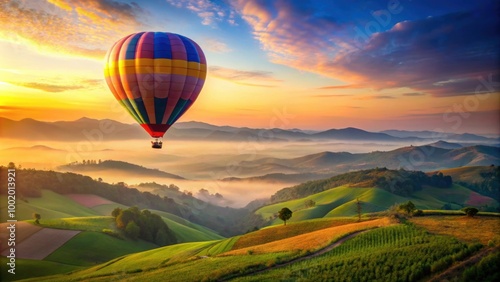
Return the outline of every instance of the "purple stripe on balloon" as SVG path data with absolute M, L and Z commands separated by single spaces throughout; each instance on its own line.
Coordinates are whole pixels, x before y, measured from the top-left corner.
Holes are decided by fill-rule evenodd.
M 154 77 L 155 75 L 154 81 L 155 79 L 155 97 L 158 98 L 167 98 L 168 96 L 171 80 L 171 74 L 156 74 L 155 72 Z
M 190 98 L 196 86 L 198 79 L 197 77 L 186 76 L 186 77 L 183 89 L 181 96 L 182 99 L 187 100 Z
M 140 38 L 137 44 L 137 46 L 135 58 L 148 58 L 153 59 L 154 57 L 154 33 L 150 32 L 145 32 Z

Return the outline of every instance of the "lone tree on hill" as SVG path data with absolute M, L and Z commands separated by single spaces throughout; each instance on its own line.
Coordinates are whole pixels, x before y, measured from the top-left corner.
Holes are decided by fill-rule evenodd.
M 361 219 L 362 209 L 361 200 L 360 202 L 358 197 L 356 200 L 357 201 L 356 204 L 356 211 L 358 216 L 358 220 L 360 223 Z
M 292 216 L 292 211 L 289 209 L 285 207 L 286 208 L 283 208 L 279 211 L 278 216 L 280 219 L 284 221 L 284 225 L 286 226 L 286 221 L 290 219 Z
M 39 224 L 39 220 L 41 219 L 41 215 L 37 213 L 33 213 L 33 219 L 35 219 L 35 223 L 38 224 Z
M 466 207 L 461 210 L 464 211 L 468 217 L 473 217 L 480 211 L 476 208 L 472 207 Z

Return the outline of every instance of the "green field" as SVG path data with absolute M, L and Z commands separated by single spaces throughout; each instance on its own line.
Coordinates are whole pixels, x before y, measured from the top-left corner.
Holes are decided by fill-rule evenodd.
M 33 213 L 38 213 L 41 215 L 40 226 L 53 228 L 90 231 L 102 231 L 102 229 L 116 229 L 112 223 L 111 211 L 117 207 L 124 209 L 129 207 L 116 203 L 100 205 L 90 208 L 83 206 L 67 197 L 48 190 L 42 190 L 42 197 L 38 198 L 27 198 L 27 202 L 22 201 L 18 201 L 16 208 L 16 215 L 19 220 L 28 220 L 32 223 Z M 150 211 L 161 216 L 167 224 L 174 232 L 178 242 L 192 242 L 218 240 L 225 238 L 207 228 L 166 212 L 155 210 Z M 4 209 L 7 202 L 2 200 L 0 207 Z
M 184 219 L 172 214 L 166 212 L 150 209 L 151 212 L 160 215 L 166 223 L 174 232 L 178 242 L 190 242 L 207 241 L 223 239 L 224 238 L 213 231 L 207 228 L 197 224 L 192 223 Z M 129 208 L 125 206 L 117 203 L 107 204 L 97 206 L 92 208 L 94 210 L 103 215 L 110 215 L 113 209 L 119 207 L 123 209 Z
M 4 267 L 8 261 L 8 259 L 4 257 L 0 257 L 0 261 L 2 268 L 1 281 L 12 281 L 24 279 L 65 273 L 78 270 L 85 269 L 81 266 L 77 266 L 54 262 L 41 260 L 19 259 L 18 257 L 16 260 L 16 268 L 15 275 L 6 272 L 6 267 Z
M 465 242 L 448 235 L 439 235 L 412 224 L 392 224 L 359 234 L 333 249 L 321 255 L 305 259 L 280 268 L 272 267 L 309 254 L 305 250 L 262 253 L 245 252 L 241 254 L 231 254 L 238 249 L 237 244 L 241 241 L 247 246 L 255 246 L 263 244 L 264 240 L 278 240 L 274 243 L 290 241 L 301 232 L 305 234 L 319 230 L 324 233 L 332 226 L 346 227 L 352 225 L 352 217 L 339 220 L 327 219 L 310 220 L 285 226 L 271 227 L 240 236 L 216 241 L 185 243 L 158 248 L 114 258 L 106 262 L 69 274 L 38 278 L 36 281 L 64 281 L 73 280 L 96 281 L 114 281 L 118 280 L 137 281 L 203 281 L 222 280 L 234 278 L 238 281 L 351 281 L 416 281 L 425 280 L 459 262 L 468 259 L 483 246 L 473 242 Z M 88 262 L 98 258 L 80 249 L 102 244 L 118 248 L 109 242 L 102 242 L 103 238 L 92 237 L 92 235 L 107 236 L 96 232 L 82 232 L 83 236 L 78 244 L 67 246 L 67 251 L 55 253 L 47 258 L 55 262 L 78 263 Z M 69 251 L 80 250 L 81 254 L 74 261 L 68 260 Z M 425 220 L 439 222 L 441 216 L 428 216 Z M 464 217 L 452 217 L 450 220 L 460 223 Z M 266 270 L 256 275 L 249 275 L 256 270 Z M 310 240 L 309 244 L 315 244 L 315 240 Z M 477 228 L 486 228 L 482 224 Z M 116 252 L 115 256 L 121 255 Z
M 405 197 L 396 195 L 382 189 L 376 188 L 354 188 L 345 186 L 341 186 L 302 198 L 274 204 L 263 207 L 255 211 L 265 219 L 272 217 L 283 207 L 287 207 L 293 211 L 293 215 L 289 222 L 291 223 L 315 218 L 332 217 L 351 217 L 356 216 L 356 203 L 358 198 L 362 203 L 362 213 L 372 213 L 386 210 L 395 204 L 406 202 L 410 200 L 415 204 L 418 209 L 437 210 L 441 209 L 445 204 L 449 204 L 453 209 L 458 209 L 468 205 L 468 201 L 477 196 L 477 194 L 469 189 L 459 185 L 454 184 L 451 188 L 445 188 L 425 187 L 421 190 L 413 193 L 411 196 Z M 486 204 L 490 206 L 500 206 L 499 202 L 491 198 L 482 197 Z M 310 199 L 316 203 L 314 207 L 305 208 L 305 202 Z M 281 220 L 277 218 L 272 221 L 272 224 L 282 224 Z
M 139 252 L 146 250 L 157 248 L 157 245 L 141 240 L 134 241 L 127 239 L 119 239 L 99 232 L 85 231 L 78 234 L 54 252 L 45 258 L 44 260 L 72 265 L 89 266 L 105 262 L 123 255 Z
M 68 218 L 48 219 L 40 221 L 40 226 L 50 228 L 72 230 L 92 231 L 100 232 L 105 229 L 117 230 L 114 222 L 114 218 L 110 216 L 92 216 L 88 217 L 72 217 Z M 27 222 L 33 223 L 33 219 Z
M 42 197 L 38 198 L 27 198 L 25 201 L 18 199 L 16 205 L 16 216 L 17 220 L 29 220 L 33 218 L 33 213 L 38 213 L 42 216 L 42 220 L 45 219 L 72 217 L 99 216 L 100 214 L 94 210 L 81 205 L 69 198 L 51 191 L 49 190 L 42 190 Z M 0 207 L 3 211 L 6 207 L 7 201 L 1 201 Z M 2 222 L 6 222 L 2 216 Z

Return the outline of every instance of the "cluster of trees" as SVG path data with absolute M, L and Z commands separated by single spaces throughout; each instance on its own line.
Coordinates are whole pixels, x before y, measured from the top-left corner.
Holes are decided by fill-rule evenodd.
M 394 194 L 402 196 L 407 196 L 416 191 L 421 190 L 423 185 L 426 185 L 443 188 L 451 187 L 453 179 L 449 176 L 445 176 L 441 173 L 430 176 L 420 171 L 408 171 L 403 169 L 395 170 L 391 170 L 385 168 L 378 168 L 351 172 L 339 175 L 326 179 L 310 181 L 291 187 L 283 189 L 275 193 L 271 198 L 272 203 L 281 202 L 304 197 L 343 185 L 349 185 L 353 187 L 377 187 L 388 191 Z
M 156 244 L 160 246 L 175 244 L 177 241 L 173 232 L 169 228 L 159 215 L 150 212 L 149 210 L 145 209 L 141 211 L 136 207 L 132 207 L 124 210 L 120 208 L 116 208 L 112 211 L 112 215 L 115 219 L 116 225 L 119 229 L 123 230 L 126 235 L 134 240 L 139 238 Z

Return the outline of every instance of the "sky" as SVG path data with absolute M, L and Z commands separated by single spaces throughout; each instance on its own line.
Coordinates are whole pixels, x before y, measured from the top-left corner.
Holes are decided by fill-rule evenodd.
M 209 68 L 204 88 L 195 104 L 179 121 L 200 121 L 213 124 L 265 128 L 295 128 L 321 130 L 336 128 L 355 127 L 371 131 L 391 129 L 412 130 L 430 130 L 459 133 L 500 134 L 500 76 L 498 68 L 500 46 L 498 1 L 463 1 L 407 0 L 355 1 L 342 0 L 320 1 L 284 0 L 268 1 L 148 0 L 135 2 L 112 0 L 24 0 L 18 1 L 0 0 L 0 116 L 15 120 L 30 118 L 46 121 L 73 120 L 85 117 L 100 119 L 108 118 L 128 123 L 135 122 L 117 103 L 105 82 L 103 73 L 105 52 L 122 37 L 141 31 L 163 31 L 181 34 L 197 42 L 204 51 Z

